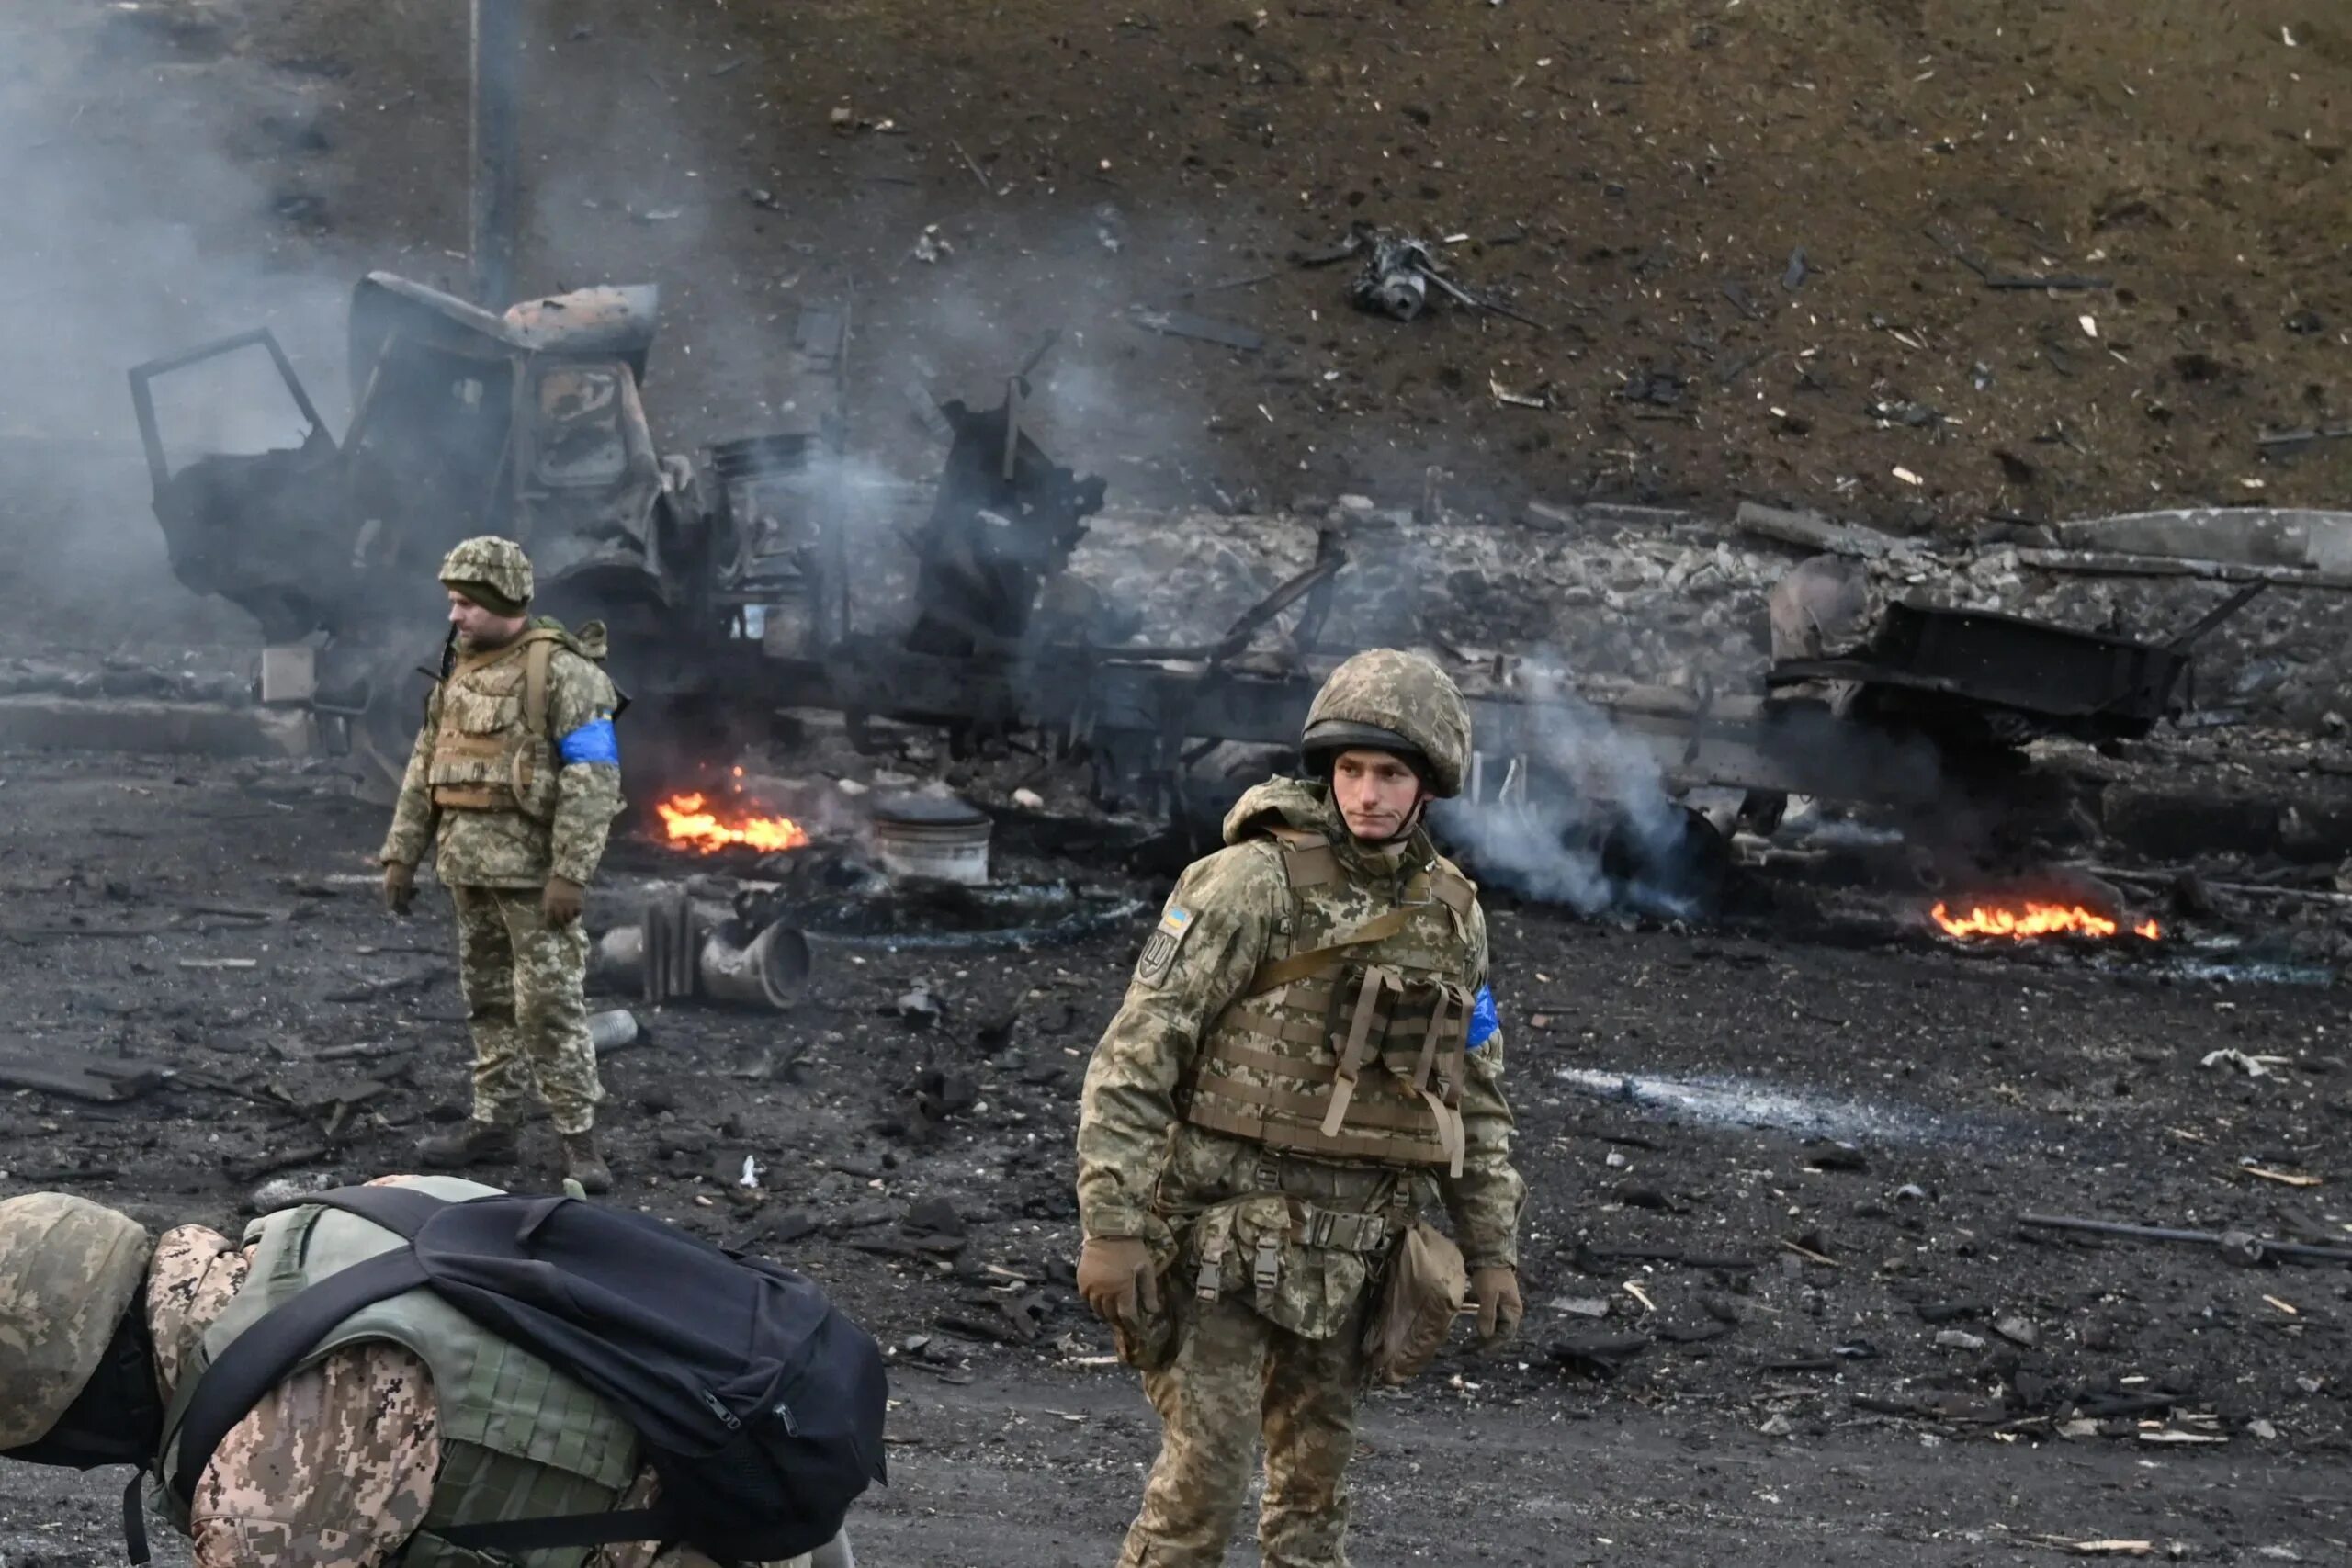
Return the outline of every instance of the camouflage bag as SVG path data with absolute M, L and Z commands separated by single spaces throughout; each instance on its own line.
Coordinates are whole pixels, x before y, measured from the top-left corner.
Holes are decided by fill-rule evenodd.
M 1451 1239 L 1426 1223 L 1416 1222 L 1410 1228 L 1390 1266 L 1378 1304 L 1368 1325 L 1363 1343 L 1367 1380 L 1380 1387 L 1398 1387 L 1420 1373 L 1442 1348 L 1469 1292 L 1464 1255 Z

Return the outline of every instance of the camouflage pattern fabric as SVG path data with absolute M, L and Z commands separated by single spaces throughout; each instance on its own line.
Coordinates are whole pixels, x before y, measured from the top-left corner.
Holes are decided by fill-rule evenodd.
M 537 892 L 460 885 L 450 887 L 459 935 L 460 979 L 475 1047 L 473 1117 L 480 1122 L 519 1123 L 535 1093 L 546 1101 L 558 1133 L 569 1135 L 591 1131 L 602 1096 L 583 990 L 589 940 L 580 921 L 551 929 L 543 915 Z
M 0 1201 L 0 1449 L 28 1445 L 50 1434 L 92 1377 L 139 1292 L 149 1253 L 146 1231 L 129 1217 L 69 1193 L 34 1191 Z
M 1311 747 L 1319 725 L 1364 725 L 1397 734 L 1411 743 L 1429 765 L 1432 792 L 1443 798 L 1459 794 L 1471 750 L 1471 724 L 1467 706 L 1453 679 L 1426 656 L 1392 649 L 1374 649 L 1351 656 L 1330 673 L 1312 704 L 1302 735 L 1303 745 Z
M 519 656 L 487 670 L 478 682 L 458 677 L 434 690 L 416 738 L 379 861 L 415 865 L 437 839 L 435 870 L 443 884 L 494 887 L 541 887 L 551 875 L 585 885 L 592 880 L 605 846 L 611 823 L 623 808 L 619 767 L 605 761 L 563 763 L 556 775 L 554 811 L 544 821 L 518 810 L 450 810 L 434 804 L 432 770 L 442 724 L 447 720 L 484 738 L 522 730 Z M 566 647 L 552 655 L 548 678 L 548 735 L 552 741 L 612 717 L 618 694 L 595 662 Z M 534 626 L 559 629 L 555 622 L 541 619 Z
M 1077 1188 L 1084 1233 L 1091 1236 L 1139 1236 L 1164 1173 L 1182 1175 L 1203 1203 L 1253 1191 L 1258 1145 L 1177 1122 L 1176 1096 L 1190 1076 L 1207 1029 L 1279 945 L 1294 901 L 1276 843 L 1261 833 L 1267 820 L 1327 834 L 1351 877 L 1329 891 L 1334 898 L 1363 897 L 1375 852 L 1354 847 L 1319 784 L 1279 778 L 1251 789 L 1227 818 L 1227 847 L 1189 866 L 1169 901 L 1169 910 L 1184 912 L 1182 938 L 1147 949 L 1138 972 L 1090 1062 L 1081 1100 Z M 1505 1041 L 1498 1031 L 1471 1055 L 1461 1106 L 1468 1143 L 1463 1176 L 1434 1178 L 1470 1268 L 1517 1265 L 1516 1230 L 1525 1187 L 1510 1161 L 1512 1119 L 1501 1089 Z M 1464 934 L 1462 974 L 1473 987 L 1484 981 L 1488 957 L 1483 913 L 1475 909 Z M 1403 850 L 1409 856 L 1434 853 L 1418 830 Z
M 1340 902 L 1345 925 L 1386 908 L 1404 863 L 1435 858 L 1419 829 L 1396 849 L 1367 849 L 1352 841 L 1320 784 L 1276 779 L 1249 791 L 1226 819 L 1226 848 L 1187 868 L 1089 1066 L 1077 1141 L 1081 1224 L 1087 1237 L 1141 1237 L 1156 1220 L 1178 1232 L 1180 1250 L 1159 1288 L 1177 1301 L 1178 1342 L 1170 1363 L 1145 1373 L 1146 1392 L 1163 1419 L 1163 1445 L 1120 1562 L 1129 1568 L 1220 1564 L 1261 1435 L 1268 1451 L 1260 1548 L 1269 1568 L 1343 1565 L 1347 1504 L 1343 1486 L 1363 1369 L 1361 1338 L 1379 1257 L 1341 1246 L 1311 1246 L 1290 1233 L 1294 1202 L 1346 1213 L 1417 1213 L 1433 1196 L 1443 1200 L 1464 1253 L 1478 1266 L 1515 1267 L 1523 1184 L 1510 1163 L 1511 1115 L 1501 1091 L 1502 1036 L 1489 1032 L 1470 1055 L 1460 1105 L 1466 1142 L 1463 1173 L 1288 1155 L 1179 1120 L 1178 1103 L 1215 1023 L 1269 958 L 1285 952 L 1295 900 L 1270 823 L 1323 834 L 1343 874 L 1310 893 Z M 1484 915 L 1474 904 L 1462 924 L 1458 976 L 1469 987 L 1484 986 L 1488 959 Z
M 321 1568 L 373 1568 L 392 1562 L 427 1512 L 439 1460 L 438 1416 L 427 1368 L 406 1350 L 388 1343 L 370 1343 L 336 1351 L 283 1381 L 226 1436 L 199 1478 L 189 1514 L 195 1568 L 249 1568 L 255 1562 L 297 1562 Z M 199 1225 L 169 1231 L 159 1244 L 148 1277 L 145 1300 L 160 1393 L 168 1401 L 194 1348 L 245 1281 L 250 1257 L 219 1234 Z
M 440 1459 L 438 1407 L 428 1368 L 407 1351 L 389 1343 L 369 1343 L 336 1351 L 282 1382 L 223 1440 L 199 1481 L 191 1517 L 195 1568 L 250 1568 L 257 1562 L 300 1562 L 306 1568 L 377 1568 L 393 1562 L 429 1509 Z M 245 1280 L 251 1258 L 225 1238 L 199 1225 L 169 1231 L 158 1245 L 146 1284 L 145 1302 L 161 1393 L 167 1403 L 193 1348 Z M 586 1568 L 717 1568 L 691 1548 L 657 1551 L 653 1543 L 621 1543 L 599 1549 Z M 629 1495 L 641 1501 L 656 1490 L 650 1471 L 640 1474 Z M 806 1556 L 775 1568 L 808 1568 Z M 408 1179 L 392 1176 L 369 1185 L 397 1184 Z
M 497 597 L 517 606 L 527 604 L 535 592 L 534 573 L 526 555 L 515 542 L 498 536 L 477 536 L 458 543 L 444 558 L 436 577 L 444 585 L 462 590 L 462 585 L 478 584 L 487 588 Z
M 1163 1443 L 1118 1560 L 1119 1568 L 1215 1568 L 1225 1562 L 1226 1548 L 1247 1495 L 1261 1428 L 1265 1444 L 1265 1488 L 1260 1509 L 1259 1547 L 1265 1568 L 1345 1568 L 1344 1539 L 1350 1510 L 1344 1477 L 1355 1443 L 1357 1395 L 1363 1374 L 1359 1335 L 1349 1331 L 1314 1340 L 1279 1329 L 1241 1302 L 1202 1303 L 1187 1298 L 1179 1309 L 1182 1320 L 1175 1359 L 1165 1371 L 1144 1374 L 1145 1391 L 1164 1422 Z

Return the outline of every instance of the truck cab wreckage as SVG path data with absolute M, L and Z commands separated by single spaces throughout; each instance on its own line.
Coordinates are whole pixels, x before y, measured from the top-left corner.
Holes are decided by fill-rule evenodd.
M 593 288 L 491 311 L 379 272 L 356 287 L 349 321 L 350 424 L 336 438 L 266 328 L 138 366 L 129 378 L 159 520 L 179 581 L 253 613 L 265 640 L 263 701 L 309 707 L 381 787 L 399 774 L 439 611 L 432 567 L 450 543 L 481 531 L 514 536 L 534 557 L 544 612 L 608 624 L 616 680 L 631 699 L 638 785 L 730 752 L 782 709 L 836 710 L 857 739 L 870 718 L 942 727 L 959 748 L 1014 729 L 1039 730 L 1091 762 L 1096 801 L 1189 824 L 1195 842 L 1234 791 L 1193 770 L 1221 741 L 1281 748 L 1294 741 L 1324 666 L 1352 649 L 1322 639 L 1351 544 L 1344 528 L 1321 530 L 1313 560 L 1210 641 L 1153 647 L 1132 642 L 1115 606 L 1066 570 L 1107 488 L 1050 460 L 1024 423 L 1032 364 L 1008 378 L 998 407 L 936 406 L 952 441 L 922 525 L 910 533 L 913 592 L 894 632 L 865 629 L 854 611 L 851 547 L 870 499 L 844 479 L 846 316 L 803 311 L 779 369 L 789 421 L 768 434 L 711 446 L 706 464 L 656 447 L 643 398 L 659 297 L 653 287 Z M 1461 671 L 1481 749 L 1453 825 L 1476 855 L 1477 817 L 1513 816 L 1543 835 L 1613 854 L 1621 886 L 1670 883 L 1669 908 L 1703 908 L 1726 861 L 1723 828 L 1674 801 L 1693 789 L 1736 792 L 1740 821 L 1770 827 L 1794 795 L 1890 811 L 1921 834 L 1932 877 L 1987 875 L 2064 812 L 2023 749 L 2046 736 L 2100 742 L 2142 737 L 2188 705 L 2192 644 L 2252 595 L 2242 592 L 2168 642 L 2149 642 L 2000 615 L 1896 603 L 1872 626 L 1812 560 L 1775 589 L 1773 660 L 1760 690 L 1736 692 L 1567 683 L 1504 655 Z M 309 433 L 295 448 L 175 460 L 158 417 L 153 383 L 224 355 L 266 353 Z M 1597 734 L 1665 813 L 1623 797 L 1626 770 L 1585 765 Z

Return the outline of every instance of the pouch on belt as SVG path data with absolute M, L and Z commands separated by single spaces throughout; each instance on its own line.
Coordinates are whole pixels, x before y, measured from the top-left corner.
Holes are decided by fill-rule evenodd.
M 1451 1239 L 1426 1223 L 1416 1222 L 1408 1230 L 1390 1266 L 1377 1307 L 1367 1326 L 1363 1344 L 1368 1379 L 1377 1386 L 1397 1387 L 1419 1374 L 1442 1347 L 1469 1292 L 1464 1255 Z

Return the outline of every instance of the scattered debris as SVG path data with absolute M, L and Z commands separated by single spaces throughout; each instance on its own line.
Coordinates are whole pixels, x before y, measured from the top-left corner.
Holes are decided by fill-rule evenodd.
M 594 1049 L 600 1056 L 626 1049 L 639 1043 L 641 1037 L 639 1021 L 634 1012 L 625 1009 L 600 1011 L 590 1016 L 587 1021 L 588 1032 Z
M 1323 251 L 1293 257 L 1299 265 L 1322 265 L 1360 254 L 1366 258 L 1349 292 L 1357 309 L 1409 322 L 1424 312 L 1431 288 L 1465 307 L 1499 315 L 1540 330 L 1548 330 L 1544 323 L 1493 298 L 1472 291 L 1453 280 L 1439 259 L 1433 243 L 1412 235 L 1358 223 L 1344 241 Z
M 2289 1065 L 2292 1058 L 2276 1055 L 2253 1055 L 2232 1047 L 2210 1052 L 2200 1058 L 2200 1066 L 2209 1068 L 2218 1066 L 2228 1066 L 2253 1078 L 2268 1076 L 2273 1068 Z
M 126 1058 L 107 1058 L 46 1049 L 38 1056 L 12 1054 L 0 1055 L 0 1089 L 29 1090 L 103 1104 L 128 1101 L 157 1087 L 172 1075 L 167 1068 Z
M 1129 319 L 1141 328 L 1163 335 L 1193 339 L 1222 344 L 1244 352 L 1255 352 L 1264 347 L 1264 334 L 1246 326 L 1182 310 L 1159 310 L 1138 306 L 1129 310 Z
M 2314 1175 L 2273 1169 L 2246 1159 L 2240 1161 L 2237 1168 L 2240 1174 L 2285 1186 L 2298 1188 L 2308 1188 L 2322 1185 L 2324 1179 Z
M 928 987 L 917 987 L 899 995 L 884 1012 L 884 1016 L 893 1017 L 916 1028 L 930 1028 L 940 1021 L 945 1010 L 945 1004 Z
M 2024 1214 L 2018 1220 L 2025 1226 L 2126 1238 L 2183 1243 L 2214 1247 L 2232 1262 L 2251 1266 L 2272 1258 L 2317 1262 L 2352 1262 L 2352 1247 L 2334 1247 L 2271 1239 L 2239 1231 L 2215 1233 L 2131 1224 L 2068 1217 Z
M 983 191 L 994 197 L 997 193 L 978 162 L 960 141 L 952 139 L 949 143 Z
M 333 1172 L 313 1172 L 302 1176 L 276 1178 L 263 1183 L 250 1193 L 245 1201 L 244 1210 L 253 1216 L 266 1215 L 300 1203 L 316 1194 L 339 1185 L 339 1179 Z
M 312 1054 L 311 1059 L 317 1062 L 334 1062 L 372 1059 L 398 1055 L 415 1049 L 420 1042 L 413 1039 L 361 1042 L 326 1047 Z

